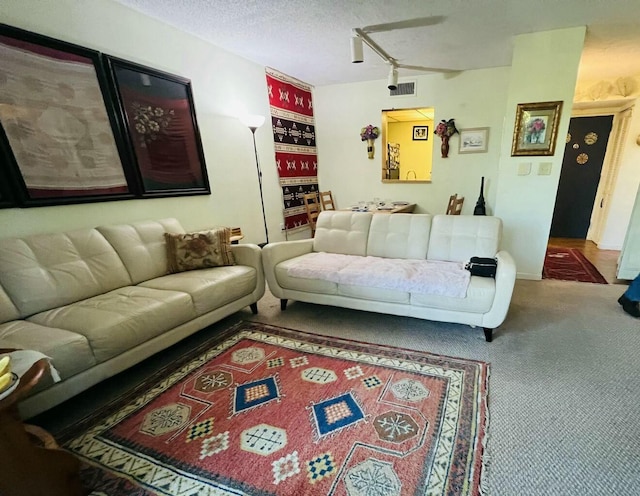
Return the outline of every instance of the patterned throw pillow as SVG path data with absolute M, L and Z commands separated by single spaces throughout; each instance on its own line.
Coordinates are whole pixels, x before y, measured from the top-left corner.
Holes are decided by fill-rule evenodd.
M 164 233 L 167 249 L 168 271 L 173 273 L 203 268 L 230 265 L 234 265 L 235 261 L 231 250 L 230 237 L 231 230 L 225 227 L 207 231 L 203 231 L 184 234 Z

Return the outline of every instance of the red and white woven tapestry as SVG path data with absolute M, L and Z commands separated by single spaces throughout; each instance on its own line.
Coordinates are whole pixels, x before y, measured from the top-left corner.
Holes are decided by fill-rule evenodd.
M 318 191 L 317 168 L 317 160 L 312 98 L 312 86 L 270 68 L 266 68 L 266 76 L 275 148 L 275 156 L 283 197 L 285 226 L 287 230 L 299 228 L 307 224 L 307 218 L 302 196 L 306 193 Z

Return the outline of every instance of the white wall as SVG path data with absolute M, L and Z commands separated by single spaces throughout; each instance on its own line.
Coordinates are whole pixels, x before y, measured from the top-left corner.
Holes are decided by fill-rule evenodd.
M 322 190 L 331 189 L 339 208 L 346 208 L 361 200 L 371 200 L 375 197 L 413 202 L 418 205 L 416 212 L 445 213 L 448 197 L 454 193 L 466 197 L 462 214 L 471 214 L 478 196 L 481 176 L 485 176 L 485 195 L 489 213 L 495 208 L 497 176 L 503 120 L 510 71 L 508 67 L 470 71 L 452 75 L 423 75 L 410 77 L 417 80 L 417 97 L 390 97 L 385 80 L 319 87 L 315 88 L 314 96 L 319 166 L 319 185 Z M 383 157 L 379 138 L 376 142 L 376 155 L 374 161 L 367 158 L 366 142 L 360 142 L 359 129 L 369 124 L 381 127 L 381 111 L 387 108 L 435 107 L 435 122 L 455 117 L 457 128 L 490 127 L 489 152 L 481 154 L 458 155 L 459 135 L 451 137 L 449 158 L 440 158 L 440 140 L 430 128 L 429 145 L 433 147 L 433 163 L 432 184 L 382 183 L 380 173 Z
M 504 132 L 502 138 L 495 215 L 502 218 L 504 224 L 503 247 L 513 255 L 516 262 L 518 278 L 540 279 L 547 245 L 564 150 L 563 144 L 568 128 L 577 72 L 585 35 L 585 27 L 573 28 L 516 36 L 506 103 L 502 110 L 505 117 Z M 564 101 L 558 132 L 558 137 L 554 156 L 510 157 L 517 103 L 553 101 Z M 531 175 L 517 176 L 518 164 L 529 161 L 532 165 Z M 552 162 L 551 175 L 536 175 L 540 162 Z
M 187 229 L 218 225 L 241 226 L 247 242 L 264 242 L 264 232 L 251 132 L 236 119 L 238 106 L 244 106 L 249 113 L 269 115 L 264 67 L 231 54 L 110 0 L 59 0 L 48 2 L 33 0 L 1 0 L 0 5 L 0 18 L 4 23 L 77 44 L 191 79 L 197 116 L 203 144 L 212 194 L 207 196 L 136 200 L 64 206 L 0 210 L 0 236 L 6 237 L 41 232 L 51 232 L 96 225 L 176 216 Z M 281 194 L 276 173 L 272 135 L 268 123 L 257 131 L 256 136 L 263 174 L 265 201 L 271 240 L 283 239 L 278 227 L 282 221 Z
M 603 249 L 610 249 L 621 250 L 627 231 L 632 210 L 640 182 L 640 146 L 636 141 L 640 136 L 640 99 L 636 99 L 626 138 L 622 149 L 620 166 L 611 198 L 607 219 L 598 246 Z

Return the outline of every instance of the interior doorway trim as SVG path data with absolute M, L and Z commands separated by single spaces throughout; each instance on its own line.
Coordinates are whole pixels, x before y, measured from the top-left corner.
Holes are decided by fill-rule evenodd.
M 586 239 L 593 241 L 596 245 L 600 244 L 609 214 L 611 201 L 621 164 L 622 154 L 634 108 L 635 100 L 619 100 L 615 101 L 586 102 L 574 103 L 571 117 L 585 117 L 613 115 L 612 131 L 609 139 L 594 203 Z

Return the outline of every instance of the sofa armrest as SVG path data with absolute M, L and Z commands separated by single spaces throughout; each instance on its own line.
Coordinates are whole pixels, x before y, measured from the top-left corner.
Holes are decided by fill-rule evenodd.
M 506 317 L 512 296 L 516 277 L 516 267 L 514 259 L 508 252 L 503 250 L 498 252 L 496 256 L 497 262 L 497 270 L 495 278 L 495 295 L 493 304 L 490 310 L 483 317 L 482 327 L 493 329 L 502 324 Z
M 265 283 L 264 272 L 262 264 L 262 255 L 260 247 L 254 244 L 247 243 L 245 244 L 231 245 L 231 250 L 235 258 L 236 264 L 250 266 L 255 268 L 257 273 L 257 281 L 256 288 L 254 292 L 256 296 L 256 301 L 263 296 L 265 289 Z
M 262 261 L 264 268 L 265 277 L 270 290 L 275 297 L 282 298 L 282 292 L 275 275 L 275 267 L 281 262 L 309 253 L 313 252 L 313 239 L 303 239 L 305 240 L 287 241 L 279 242 L 267 244 L 262 250 Z

